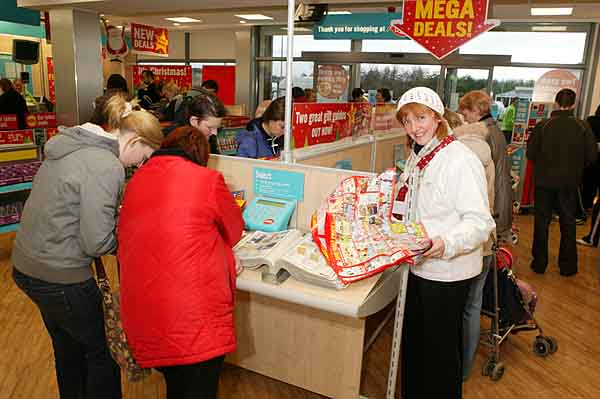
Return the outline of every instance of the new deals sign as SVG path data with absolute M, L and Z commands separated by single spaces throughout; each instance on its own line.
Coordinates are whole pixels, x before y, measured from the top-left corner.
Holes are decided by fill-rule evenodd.
M 480 34 L 490 30 L 500 24 L 498 20 L 487 20 L 488 0 L 405 0 L 403 4 L 403 15 L 402 19 L 391 21 L 391 31 L 399 35 L 407 35 L 422 46 L 438 59 L 442 59 L 464 44 Z
M 141 54 L 168 57 L 168 46 L 169 42 L 168 35 L 168 30 L 164 28 L 158 28 L 146 25 L 131 23 L 131 30 L 132 52 L 137 54 Z

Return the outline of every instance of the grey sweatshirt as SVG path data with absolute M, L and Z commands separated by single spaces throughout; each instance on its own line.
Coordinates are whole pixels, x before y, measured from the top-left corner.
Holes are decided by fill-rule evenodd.
M 49 282 L 66 284 L 81 282 L 92 277 L 91 262 L 93 258 L 108 253 L 116 247 L 116 212 L 124 180 L 124 170 L 119 160 L 119 146 L 117 140 L 96 125 L 86 124 L 77 127 L 61 129 L 59 134 L 46 144 L 46 158 L 34 179 L 33 186 L 22 215 L 21 226 L 13 246 L 12 259 L 14 267 L 26 275 Z

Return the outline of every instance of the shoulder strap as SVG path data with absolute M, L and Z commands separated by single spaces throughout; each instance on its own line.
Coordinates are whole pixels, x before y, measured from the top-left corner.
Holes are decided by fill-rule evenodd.
M 95 259 L 94 257 L 94 262 L 97 276 L 99 280 L 102 279 L 107 279 L 106 273 L 105 270 L 102 259 L 100 257 L 96 257 Z
M 451 143 L 456 140 L 456 137 L 452 135 L 449 135 L 436 146 L 431 152 L 426 155 L 417 163 L 417 167 L 422 171 L 431 161 L 439 151 L 447 146 Z

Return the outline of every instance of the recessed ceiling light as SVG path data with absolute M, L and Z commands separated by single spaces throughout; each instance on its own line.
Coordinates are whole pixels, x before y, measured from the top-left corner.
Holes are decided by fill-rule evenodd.
M 265 15 L 259 14 L 245 14 L 237 15 L 237 14 L 234 16 L 247 20 L 273 20 L 273 18 Z
M 240 20 L 239 23 L 241 24 L 245 24 L 248 22 L 244 20 Z
M 572 15 L 573 11 L 573 7 L 555 7 L 551 8 L 531 8 L 531 16 L 553 16 L 568 15 Z
M 192 18 L 188 17 L 170 17 L 164 19 L 174 22 L 183 23 L 202 22 L 202 20 Z
M 532 26 L 532 31 L 553 32 L 563 32 L 567 31 L 567 26 L 552 26 L 554 25 L 545 26 L 541 25 L 543 26 Z
M 345 10 L 343 11 L 329 11 L 328 10 L 327 15 L 348 15 L 353 14 L 349 11 Z
M 182 23 L 178 23 L 176 22 L 172 24 L 175 26 L 180 26 L 181 24 Z

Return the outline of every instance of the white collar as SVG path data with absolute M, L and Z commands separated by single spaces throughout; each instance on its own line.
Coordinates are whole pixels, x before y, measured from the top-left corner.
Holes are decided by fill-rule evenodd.
M 117 136 L 113 134 L 108 133 L 101 127 L 95 124 L 88 122 L 81 125 L 80 126 L 81 128 L 85 130 L 106 138 L 113 140 L 117 140 Z

